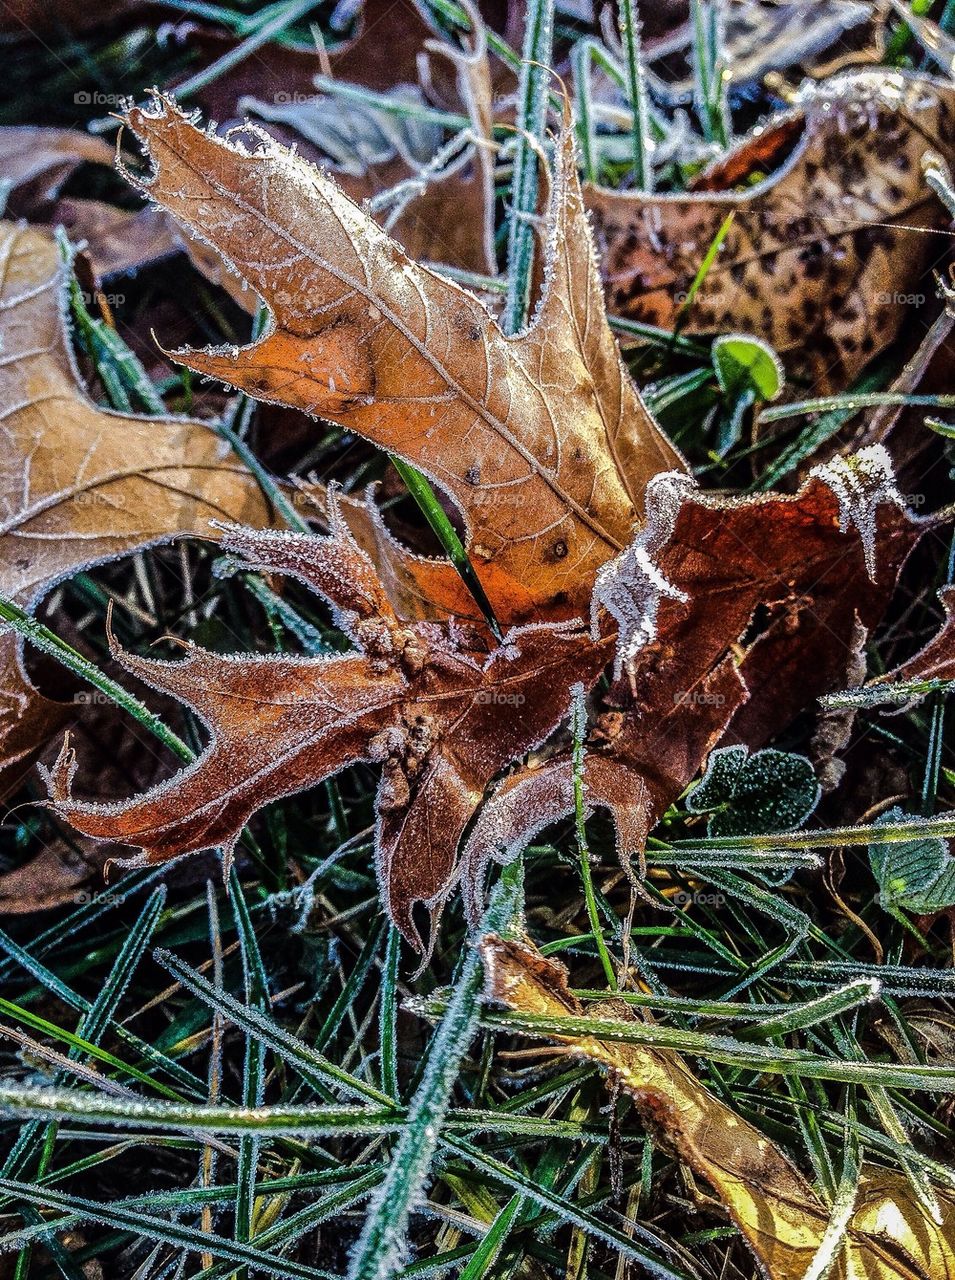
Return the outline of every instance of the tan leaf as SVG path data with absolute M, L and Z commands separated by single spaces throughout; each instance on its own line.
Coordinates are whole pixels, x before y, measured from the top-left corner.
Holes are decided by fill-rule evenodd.
M 28 862 L 0 874 L 0 915 L 30 914 L 88 900 L 90 895 L 81 887 L 100 875 L 108 856 L 108 846 L 78 839 L 69 843 L 58 836 L 50 843 L 44 843 L 40 851 Z
M 247 312 L 255 314 L 259 300 L 235 275 L 227 270 L 218 256 L 207 244 L 186 232 L 170 217 L 162 211 L 149 206 L 135 211 L 122 209 L 96 200 L 69 198 L 58 201 L 55 220 L 64 226 L 74 244 L 82 242 L 98 279 L 135 272 L 141 268 L 183 251 L 194 267 L 211 283 L 227 292 L 235 303 Z
M 25 607 L 32 607 L 50 586 L 86 566 L 112 559 L 183 533 L 209 536 L 211 518 L 224 517 L 259 524 L 269 521 L 269 510 L 254 481 L 210 428 L 195 421 L 124 416 L 97 408 L 81 389 L 63 329 L 65 271 L 52 238 L 45 232 L 0 222 L 0 406 L 6 443 L 0 458 L 0 589 Z M 1 638 L 5 697 L 0 709 L 0 766 L 29 758 L 62 713 L 55 705 L 40 699 L 20 667 L 15 640 L 9 634 Z
M 84 163 L 112 165 L 115 154 L 114 148 L 104 139 L 78 130 L 47 128 L 31 126 L 0 126 L 0 178 L 11 183 L 12 202 L 18 213 L 24 214 L 55 199 L 60 189 L 74 171 Z
M 955 88 L 930 77 L 883 69 L 845 74 L 805 88 L 797 106 L 761 126 L 713 169 L 703 173 L 686 195 L 646 194 L 587 187 L 584 198 L 593 216 L 611 312 L 672 328 L 706 252 L 730 212 L 735 220 L 685 319 L 685 332 L 747 331 L 766 340 L 784 357 L 790 372 L 810 380 L 815 393 L 846 389 L 870 358 L 895 338 L 917 295 L 920 279 L 943 253 L 951 216 L 925 183 L 920 160 L 931 150 L 951 159 L 955 135 Z M 769 173 L 753 186 L 742 186 L 752 174 Z
M 370 486 L 362 496 L 337 494 L 336 501 L 348 528 L 360 547 L 374 562 L 391 604 L 398 616 L 409 621 L 464 619 L 473 623 L 482 623 L 481 612 L 459 574 L 448 560 L 416 554 L 396 538 L 388 527 L 376 500 L 374 487 Z M 298 486 L 315 508 L 315 517 L 328 521 L 329 489 L 321 483 L 311 482 Z
M 831 1212 L 783 1150 L 704 1087 L 675 1052 L 602 1038 L 599 1029 L 546 1036 L 609 1071 L 633 1101 L 650 1134 L 711 1185 L 754 1254 L 768 1280 L 797 1280 L 806 1274 L 823 1242 Z M 831 1280 L 951 1280 L 955 1275 L 955 1200 L 947 1190 L 935 1188 L 943 1219 L 938 1225 L 926 1217 L 903 1177 L 880 1170 L 864 1170 L 855 1207 L 830 1276 Z M 532 944 L 489 936 L 482 943 L 488 997 L 520 1013 L 548 1017 L 582 1017 L 618 1030 L 633 1025 L 633 1013 L 623 1001 L 601 1001 L 585 1008 L 569 990 L 565 967 L 543 957 Z
M 159 97 L 150 110 L 131 109 L 127 120 L 150 152 L 156 175 L 142 189 L 215 245 L 270 306 L 274 318 L 265 338 L 243 349 L 175 352 L 180 361 L 249 392 L 327 418 L 399 454 L 428 474 L 458 505 L 468 526 L 470 555 L 492 603 L 503 621 L 580 615 L 586 610 L 597 569 L 626 546 L 641 512 L 647 479 L 683 463 L 649 418 L 622 364 L 604 313 L 569 131 L 564 135 L 553 193 L 547 288 L 529 330 L 508 339 L 473 294 L 414 263 L 324 175 L 278 145 L 260 140 L 256 152 L 208 135 L 189 122 L 169 99 Z M 511 592 L 530 599 L 532 608 L 512 607 Z

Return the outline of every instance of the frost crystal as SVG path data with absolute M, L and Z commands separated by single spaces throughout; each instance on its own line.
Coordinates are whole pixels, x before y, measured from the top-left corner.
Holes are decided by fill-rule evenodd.
M 884 446 L 878 444 L 863 449 L 856 455 L 846 458 L 838 456 L 827 463 L 814 468 L 811 473 L 831 489 L 838 502 L 840 531 L 844 532 L 851 526 L 856 528 L 861 539 L 867 572 L 872 581 L 876 581 L 876 556 L 877 512 L 881 504 L 889 502 L 904 509 L 904 504 L 896 486 L 891 460 Z
M 619 678 L 624 665 L 630 663 L 641 649 L 655 637 L 657 613 L 661 596 L 685 602 L 688 596 L 669 582 L 654 562 L 654 558 L 666 545 L 672 536 L 678 514 L 684 500 L 696 487 L 692 478 L 681 472 L 666 472 L 651 478 L 646 491 L 646 522 L 627 549 L 600 569 L 594 588 L 591 609 L 591 628 L 595 639 L 599 632 L 598 610 L 602 607 L 616 619 L 619 629 L 613 677 Z

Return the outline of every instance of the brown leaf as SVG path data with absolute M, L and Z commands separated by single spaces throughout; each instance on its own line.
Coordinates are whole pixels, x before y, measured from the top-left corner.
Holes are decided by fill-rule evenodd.
M 0 590 L 30 609 L 50 586 L 83 568 L 186 533 L 209 536 L 209 520 L 219 516 L 265 524 L 269 511 L 254 481 L 210 428 L 186 419 L 135 418 L 96 408 L 80 387 L 63 329 L 65 271 L 52 238 L 45 232 L 0 222 L 0 349 L 0 403 L 6 442 L 0 464 Z M 1 637 L 5 696 L 0 708 L 0 767 L 30 758 L 63 713 L 56 705 L 39 698 L 20 666 L 18 643 L 8 634 Z
M 221 543 L 259 569 L 293 575 L 327 599 L 359 652 L 327 658 L 220 656 L 192 648 L 184 661 L 162 662 L 115 652 L 126 671 L 191 705 L 210 730 L 210 744 L 196 762 L 169 782 L 124 805 L 95 805 L 71 799 L 72 752 L 65 748 L 52 774 L 52 794 L 60 812 L 85 834 L 141 846 L 148 862 L 220 845 L 231 848 L 248 818 L 268 802 L 310 786 L 361 759 L 382 765 L 378 797 L 377 858 L 386 906 L 405 935 L 421 945 L 411 911 L 418 901 L 437 909 L 453 885 L 458 840 L 491 781 L 508 764 L 545 740 L 566 715 L 573 682 L 593 684 L 609 657 L 612 640 L 594 644 L 587 633 L 552 623 L 516 629 L 489 653 L 483 634 L 431 623 L 406 624 L 395 616 L 371 560 L 360 549 L 335 512 L 327 538 L 226 528 Z
M 955 89 L 923 75 L 880 69 L 842 75 L 804 89 L 799 105 L 766 123 L 712 170 L 703 173 L 688 195 L 650 195 L 588 187 L 584 197 L 594 219 L 611 312 L 671 328 L 707 251 L 728 214 L 736 216 L 686 318 L 685 332 L 745 331 L 762 337 L 783 356 L 790 372 L 809 380 L 818 394 L 848 386 L 871 357 L 896 337 L 922 278 L 946 247 L 944 238 L 932 232 L 949 229 L 950 215 L 924 181 L 920 161 L 929 150 L 951 159 L 955 133 Z M 734 190 L 752 174 L 769 172 L 757 185 Z
M 11 184 L 10 207 L 16 212 L 24 215 L 54 200 L 60 189 L 78 167 L 85 163 L 112 165 L 116 151 L 105 139 L 76 130 L 20 126 L 0 126 L 0 176 Z
M 0 799 L 4 797 L 19 786 L 39 750 L 61 730 L 74 713 L 74 708 L 41 696 L 23 669 L 20 643 L 16 633 L 0 634 L 0 674 L 2 681 L 0 692 Z
M 75 245 L 83 242 L 84 250 L 90 260 L 97 280 L 134 272 L 144 266 L 182 251 L 182 237 L 176 224 L 160 211 L 148 207 L 133 211 L 119 208 L 101 201 L 77 198 L 65 198 L 57 202 L 55 217 L 57 224 L 62 225 Z
M 650 1134 L 710 1184 L 756 1257 L 767 1280 L 794 1280 L 805 1275 L 824 1239 L 831 1212 L 781 1148 L 704 1087 L 675 1052 L 602 1038 L 599 1029 L 546 1036 L 607 1070 L 631 1098 Z M 834 1280 L 950 1280 L 955 1276 L 955 1201 L 946 1189 L 935 1188 L 943 1220 L 936 1225 L 923 1212 L 904 1177 L 874 1168 L 864 1170 L 856 1204 L 845 1234 L 845 1242 L 828 1276 Z M 532 944 L 488 936 L 481 942 L 489 997 L 520 1013 L 551 1018 L 588 1017 L 591 1027 L 605 1021 L 608 1031 L 634 1025 L 633 1013 L 623 1001 L 599 1001 L 586 1009 L 568 989 L 566 968 L 542 956 Z
M 926 646 L 906 662 L 872 683 L 871 687 L 878 687 L 884 683 L 902 683 L 912 681 L 955 681 L 955 587 L 947 586 L 939 592 L 945 616 L 938 634 L 932 638 Z
M 336 502 L 350 532 L 360 547 L 374 562 L 392 608 L 400 618 L 411 621 L 463 619 L 476 624 L 483 622 L 481 612 L 459 574 L 447 560 L 418 555 L 400 542 L 389 529 L 375 499 L 374 487 L 370 486 L 363 496 L 336 494 Z M 316 481 L 299 486 L 327 524 L 330 510 L 328 487 Z
M 134 211 L 126 210 L 95 200 L 71 198 L 59 201 L 56 207 L 56 221 L 65 227 L 73 243 L 83 242 L 98 279 L 135 272 L 141 268 L 183 251 L 194 267 L 211 283 L 227 292 L 234 302 L 247 312 L 254 314 L 258 306 L 258 299 L 235 275 L 227 270 L 218 255 L 204 242 L 190 235 L 163 211 L 150 207 Z
M 591 741 L 585 776 L 588 801 L 612 808 L 626 857 L 640 854 L 649 828 L 729 727 L 754 738 L 780 726 L 843 672 L 856 618 L 872 625 L 922 527 L 903 511 L 883 448 L 822 468 L 797 496 L 734 500 L 700 494 L 684 471 L 662 469 L 678 460 L 644 409 L 621 365 L 602 307 L 569 134 L 562 139 L 552 201 L 549 270 L 535 320 L 524 334 L 507 339 L 473 296 L 410 261 L 329 179 L 270 142 L 254 153 L 200 132 L 163 98 L 129 117 L 157 167 L 148 192 L 226 252 L 274 310 L 274 325 L 263 341 L 242 350 L 178 353 L 181 360 L 260 395 L 332 418 L 427 470 L 457 502 L 468 523 L 471 553 L 502 622 L 544 616 L 547 624 L 512 629 L 496 649 L 485 626 L 462 626 L 461 592 L 447 564 L 412 556 L 391 539 L 369 497 L 329 509 L 330 536 L 322 540 L 229 531 L 225 543 L 261 568 L 297 575 L 331 601 L 360 653 L 333 660 L 224 658 L 195 651 L 177 665 L 124 657 L 128 669 L 195 706 L 213 737 L 201 760 L 168 785 L 117 807 L 72 802 L 68 752 L 54 773 L 53 796 L 80 831 L 139 845 L 153 860 L 236 840 L 243 823 L 264 803 L 307 787 L 357 759 L 382 763 L 377 852 L 386 902 L 402 930 L 414 938 L 413 905 L 439 905 L 452 885 L 459 837 L 498 774 L 545 741 L 567 715 L 573 688 L 590 689 L 616 648 L 616 678 Z M 462 865 L 472 906 L 486 857 L 506 855 L 573 804 L 569 759 L 559 754 L 536 770 L 513 774 L 478 819 Z M 552 620 L 577 615 L 577 627 L 555 629 Z M 578 622 L 589 606 L 591 631 Z
M 642 583 L 633 571 L 623 581 L 624 609 L 655 598 L 647 589 L 655 576 L 679 587 L 685 599 L 659 594 L 652 628 L 607 699 L 588 746 L 584 776 L 588 805 L 607 807 L 614 816 L 622 857 L 640 856 L 648 831 L 694 776 L 710 750 L 725 733 L 753 748 L 784 728 L 798 712 L 840 684 L 854 649 L 858 624 L 871 628 L 883 613 L 903 563 L 929 524 L 909 516 L 892 490 L 887 455 L 879 447 L 819 469 L 796 496 L 766 495 L 751 499 L 725 499 L 686 490 L 668 538 L 653 558 L 654 570 Z M 566 753 L 505 780 L 476 821 L 464 854 L 474 884 L 488 859 L 509 860 L 541 829 L 573 811 L 572 767 Z M 746 636 L 758 608 L 765 626 L 753 639 Z M 636 629 L 647 617 L 636 610 L 630 624 Z
M 585 813 L 588 817 L 595 808 L 606 808 L 613 817 L 620 863 L 632 877 L 631 860 L 642 861 L 647 837 L 658 819 L 695 776 L 711 750 L 720 741 L 737 707 L 746 699 L 746 690 L 733 660 L 727 658 L 681 697 L 645 710 L 635 706 L 623 682 L 616 683 L 606 701 L 610 704 L 598 717 L 587 740 L 582 777 Z M 508 864 L 546 827 L 575 812 L 574 767 L 570 752 L 562 751 L 518 769 L 500 783 L 479 813 L 462 853 L 462 887 L 471 921 L 479 919 L 485 869 L 491 861 Z
M 0 915 L 18 915 L 49 910 L 68 904 L 86 901 L 87 895 L 82 887 L 100 874 L 108 857 L 108 846 L 78 839 L 69 844 L 61 838 L 45 844 L 32 859 L 20 866 L 0 873 Z
M 578 616 L 587 609 L 596 570 L 628 544 L 650 476 L 683 463 L 648 416 L 623 366 L 604 314 L 569 132 L 564 137 L 553 195 L 547 287 L 530 328 L 516 338 L 507 338 L 473 294 L 414 263 L 322 174 L 272 142 L 253 152 L 201 132 L 162 96 L 149 111 L 133 108 L 127 118 L 152 157 L 156 174 L 143 190 L 214 244 L 270 306 L 274 318 L 265 338 L 243 349 L 176 352 L 176 359 L 254 394 L 330 419 L 398 454 L 422 469 L 448 493 L 465 516 L 471 559 L 499 616 L 503 621 Z

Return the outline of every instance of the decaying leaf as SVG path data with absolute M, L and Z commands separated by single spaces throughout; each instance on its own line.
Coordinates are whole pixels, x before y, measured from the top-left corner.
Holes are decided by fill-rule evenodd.
M 267 802 L 307 787 L 361 759 L 383 766 L 378 793 L 377 855 L 384 898 L 393 919 L 408 937 L 421 943 L 412 912 L 417 901 L 438 909 L 453 885 L 459 838 L 493 778 L 510 763 L 544 741 L 567 714 L 572 684 L 595 682 L 612 651 L 612 638 L 594 643 L 585 629 L 559 624 L 532 625 L 510 631 L 501 644 L 489 650 L 485 633 L 461 626 L 402 622 L 395 614 L 371 560 L 359 548 L 333 504 L 330 535 L 323 537 L 225 528 L 221 545 L 246 559 L 251 567 L 294 575 L 330 602 L 339 624 L 359 650 L 339 658 L 223 657 L 192 648 L 184 661 L 168 663 L 116 653 L 126 670 L 192 706 L 210 729 L 211 741 L 200 759 L 169 783 L 123 805 L 94 805 L 71 800 L 72 753 L 66 746 L 51 776 L 51 792 L 60 812 L 85 834 L 141 846 L 148 862 L 219 845 L 232 848 L 246 820 Z
M 671 328 L 707 251 L 729 213 L 736 215 L 685 319 L 685 332 L 745 331 L 763 338 L 784 358 L 791 375 L 808 380 L 816 393 L 846 389 L 870 358 L 895 338 L 923 276 L 946 247 L 938 232 L 949 229 L 950 215 L 924 181 L 920 160 L 930 150 L 950 159 L 955 143 L 955 92 L 951 85 L 925 76 L 883 69 L 845 74 L 804 88 L 795 107 L 761 126 L 715 167 L 703 173 L 686 195 L 620 192 L 589 186 L 584 197 L 594 219 L 611 312 Z M 760 174 L 769 174 L 753 185 L 744 185 Z
M 189 420 L 136 418 L 98 409 L 81 389 L 64 332 L 64 293 L 66 272 L 53 239 L 45 232 L 2 223 L 0 227 L 0 400 L 5 442 L 0 464 L 0 590 L 26 608 L 31 608 L 52 585 L 83 568 L 186 533 L 208 536 L 210 518 L 221 517 L 259 524 L 269 522 L 269 510 L 254 481 L 210 428 Z M 29 758 L 64 715 L 63 708 L 38 697 L 20 665 L 18 639 L 9 632 L 0 636 L 0 657 L 4 673 L 0 718 L 0 768 Z
M 0 179 L 10 183 L 11 203 L 17 213 L 24 214 L 55 199 L 58 192 L 74 171 L 84 163 L 112 165 L 115 151 L 105 139 L 77 130 L 46 128 L 26 126 L 0 127 Z
M 265 338 L 244 349 L 178 352 L 176 358 L 260 396 L 329 417 L 425 469 L 462 509 L 472 557 L 507 636 L 500 647 L 468 606 L 451 565 L 410 555 L 390 537 L 370 496 L 329 505 L 330 536 L 320 541 L 228 531 L 225 542 L 255 565 L 302 577 L 333 603 L 360 653 L 336 660 L 221 658 L 195 650 L 179 665 L 123 657 L 128 669 L 196 707 L 213 736 L 201 759 L 165 787 L 118 806 L 93 806 L 70 797 L 71 759 L 65 752 L 52 778 L 55 801 L 82 832 L 140 846 L 150 860 L 235 841 L 243 823 L 266 802 L 308 786 L 357 759 L 382 762 L 378 856 L 385 900 L 401 928 L 414 939 L 413 904 L 440 905 L 455 880 L 458 841 L 497 776 L 548 737 L 567 715 L 573 688 L 590 689 L 612 657 L 615 682 L 600 703 L 584 766 L 587 802 L 612 808 L 624 857 L 641 856 L 648 830 L 728 729 L 753 746 L 840 678 L 858 618 L 869 626 L 880 616 L 904 560 L 926 525 L 905 512 L 880 446 L 820 469 L 797 496 L 731 500 L 700 494 L 645 410 L 623 369 L 604 315 L 568 132 L 561 139 L 551 210 L 550 253 L 541 302 L 529 330 L 507 339 L 473 296 L 410 261 L 328 178 L 269 141 L 256 152 L 205 134 L 163 99 L 128 116 L 155 163 L 149 193 L 224 251 L 275 312 Z M 570 756 L 559 751 L 506 777 L 478 817 L 462 860 L 465 893 L 474 909 L 488 858 L 509 856 L 535 832 L 573 807 Z
M 841 755 L 851 741 L 856 713 L 854 708 L 823 708 L 808 750 L 824 795 L 839 787 L 846 771 L 846 765 Z M 865 679 L 867 667 L 865 649 L 867 637 L 866 629 L 857 623 L 852 636 L 844 680 L 850 685 L 861 684 Z
M 939 594 L 945 617 L 938 633 L 921 651 L 869 687 L 879 688 L 883 685 L 900 684 L 911 682 L 934 681 L 945 682 L 955 680 L 955 587 L 944 587 Z
M 564 135 L 554 186 L 546 290 L 529 329 L 514 338 L 506 337 L 473 294 L 414 263 L 323 174 L 274 142 L 257 137 L 255 151 L 198 130 L 168 98 L 158 97 L 150 109 L 133 108 L 127 119 L 151 155 L 156 175 L 140 188 L 214 245 L 267 303 L 274 317 L 263 339 L 245 348 L 175 352 L 175 359 L 257 396 L 328 418 L 407 459 L 444 488 L 465 516 L 471 560 L 499 619 L 505 622 L 579 616 L 587 611 L 596 571 L 628 545 L 649 477 L 683 463 L 649 417 L 623 366 L 604 312 L 569 130 Z
M 282 129 L 280 141 L 304 139 L 307 157 L 330 169 L 344 193 L 357 202 L 391 191 L 393 199 L 382 206 L 378 220 L 412 257 L 479 273 L 497 274 L 494 235 L 494 148 L 491 137 L 496 87 L 488 54 L 486 28 L 476 7 L 471 13 L 474 30 L 465 47 L 437 37 L 417 6 L 407 0 L 376 0 L 363 6 L 361 32 L 329 57 L 331 73 L 339 80 L 374 87 L 396 101 L 426 109 L 431 102 L 470 121 L 470 139 L 441 165 L 434 163 L 442 153 L 443 130 L 438 124 L 415 115 L 397 116 L 379 106 L 318 93 L 285 94 L 285 101 L 267 101 L 252 95 L 239 97 L 237 108 Z
M 750 1248 L 768 1280 L 794 1280 L 809 1274 L 829 1225 L 830 1209 L 780 1147 L 704 1087 L 675 1052 L 602 1038 L 596 1030 L 588 1034 L 548 1034 L 547 1038 L 569 1046 L 572 1052 L 605 1068 L 630 1098 L 651 1135 L 710 1184 Z M 830 1280 L 951 1280 L 955 1275 L 955 1199 L 947 1189 L 935 1188 L 942 1221 L 933 1222 L 916 1201 L 904 1176 L 864 1167 L 854 1208 L 829 1273 Z M 543 957 L 532 944 L 488 936 L 482 943 L 488 997 L 520 1013 L 556 1018 L 585 1016 L 612 1026 L 633 1025 L 633 1014 L 624 1002 L 601 1001 L 585 1009 L 568 988 L 565 967 Z
M 757 748 L 817 697 L 840 684 L 860 624 L 871 627 L 884 611 L 901 567 L 927 526 L 907 513 L 891 487 L 887 455 L 877 447 L 849 462 L 842 460 L 818 469 L 796 496 L 767 495 L 754 499 L 721 499 L 694 492 L 685 493 L 667 538 L 643 580 L 644 594 L 654 576 L 679 587 L 684 598 L 660 594 L 653 629 L 607 697 L 587 746 L 583 777 L 588 807 L 606 807 L 613 815 L 622 856 L 639 858 L 650 828 L 696 774 L 711 748 L 724 736 Z M 478 884 L 488 859 L 509 860 L 541 829 L 573 811 L 573 771 L 569 752 L 559 754 L 503 781 L 474 824 L 465 852 L 469 883 Z M 763 614 L 763 629 L 748 637 L 757 609 Z M 630 580 L 631 596 L 640 599 L 640 577 Z M 663 480 L 650 486 L 651 524 L 654 492 Z
M 66 198 L 57 202 L 55 214 L 57 224 L 63 227 L 74 244 L 81 244 L 91 261 L 97 280 L 137 271 L 146 264 L 156 262 L 182 251 L 182 237 L 175 223 L 156 209 L 125 210 L 98 200 Z

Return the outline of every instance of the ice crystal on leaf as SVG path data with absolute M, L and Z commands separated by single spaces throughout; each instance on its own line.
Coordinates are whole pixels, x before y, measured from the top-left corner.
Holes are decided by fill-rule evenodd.
M 254 395 L 330 419 L 420 467 L 459 506 L 475 570 L 506 634 L 498 644 L 449 563 L 413 556 L 386 531 L 373 501 L 316 493 L 329 529 L 325 537 L 225 528 L 222 545 L 254 568 L 295 576 L 326 599 L 356 651 L 335 657 L 223 657 L 192 648 L 182 662 L 167 663 L 116 653 L 127 670 L 194 707 L 211 738 L 200 759 L 162 787 L 114 806 L 90 803 L 71 796 L 72 758 L 66 748 L 50 778 L 54 802 L 82 832 L 138 846 L 150 862 L 211 846 L 232 847 L 256 810 L 362 760 L 380 767 L 375 854 L 385 905 L 404 933 L 422 946 L 412 914 L 418 902 L 437 912 L 459 880 L 475 913 L 487 860 L 514 855 L 533 833 L 574 808 L 571 753 L 547 742 L 568 717 L 574 686 L 591 695 L 612 659 L 616 676 L 594 701 L 582 775 L 585 805 L 612 810 L 625 863 L 641 858 L 649 827 L 689 783 L 728 728 L 754 748 L 843 676 L 857 621 L 873 626 L 922 527 L 896 501 L 885 454 L 871 450 L 854 469 L 832 464 L 792 496 L 726 499 L 700 493 L 632 385 L 609 328 L 568 125 L 557 140 L 542 291 L 533 319 L 522 333 L 508 338 L 474 295 L 414 262 L 326 176 L 269 139 L 220 139 L 196 127 L 167 97 L 126 114 L 154 163 L 146 193 L 213 245 L 267 303 L 272 317 L 263 337 L 245 348 L 176 351 L 175 359 Z M 758 606 L 768 621 L 756 639 L 745 639 Z

